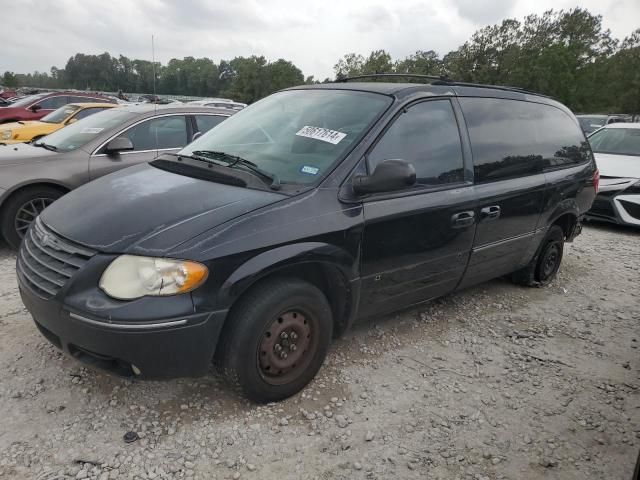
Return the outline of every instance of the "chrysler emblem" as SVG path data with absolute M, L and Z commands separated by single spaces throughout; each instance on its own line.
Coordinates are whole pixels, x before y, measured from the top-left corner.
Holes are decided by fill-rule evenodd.
M 43 233 L 40 238 L 42 245 L 57 250 L 59 250 L 56 240 L 50 235 L 46 233 Z

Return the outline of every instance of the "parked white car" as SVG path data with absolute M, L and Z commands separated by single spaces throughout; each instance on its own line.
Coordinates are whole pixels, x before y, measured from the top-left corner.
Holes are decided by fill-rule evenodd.
M 625 225 L 640 226 L 640 123 L 613 123 L 599 129 L 588 137 L 600 172 L 600 185 L 598 194 L 587 217 Z

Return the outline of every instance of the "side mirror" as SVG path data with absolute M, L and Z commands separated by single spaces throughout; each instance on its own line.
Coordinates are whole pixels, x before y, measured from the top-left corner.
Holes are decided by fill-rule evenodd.
M 42 109 L 42 106 L 38 104 L 34 104 L 29 107 L 29 111 L 30 110 L 35 113 L 41 109 Z
M 107 143 L 104 151 L 108 154 L 112 154 L 124 151 L 130 151 L 134 149 L 134 146 L 130 139 L 126 137 L 116 137 Z
M 74 118 L 69 119 L 66 123 L 68 125 L 70 125 L 78 121 L 78 119 L 74 117 Z
M 354 192 L 359 195 L 392 191 L 404 189 L 413 185 L 416 183 L 416 173 L 413 165 L 403 160 L 397 159 L 390 159 L 382 162 L 377 165 L 371 175 L 365 176 L 357 176 L 353 178 L 352 185 Z
M 202 136 L 202 132 L 198 131 L 199 132 L 195 132 L 192 137 L 192 141 L 193 141 Z

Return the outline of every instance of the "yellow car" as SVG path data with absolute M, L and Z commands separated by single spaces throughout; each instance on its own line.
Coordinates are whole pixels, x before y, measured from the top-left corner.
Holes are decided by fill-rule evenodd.
M 56 131 L 83 118 L 108 108 L 118 107 L 118 104 L 102 103 L 70 103 L 50 113 L 37 121 L 22 121 L 0 124 L 0 144 L 10 144 L 31 142 Z

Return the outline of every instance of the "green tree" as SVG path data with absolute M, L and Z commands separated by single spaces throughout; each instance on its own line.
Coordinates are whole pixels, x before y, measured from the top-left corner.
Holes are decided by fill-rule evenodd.
M 353 53 L 347 54 L 335 64 L 334 71 L 337 79 L 338 78 L 361 75 L 364 67 L 365 59 L 362 55 Z
M 407 73 L 427 75 L 437 75 L 442 73 L 443 63 L 436 52 L 432 50 L 425 51 L 419 50 L 402 60 L 395 61 L 394 70 L 397 73 Z
M 5 71 L 2 78 L 2 85 L 6 87 L 17 87 L 18 83 L 17 78 L 15 73 L 9 71 Z

